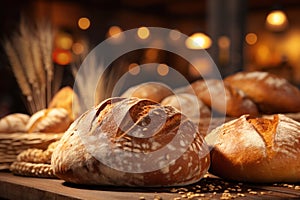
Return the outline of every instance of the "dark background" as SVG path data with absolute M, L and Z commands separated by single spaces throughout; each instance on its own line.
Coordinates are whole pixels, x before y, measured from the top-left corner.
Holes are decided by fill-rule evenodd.
M 222 75 L 225 76 L 244 69 L 261 69 L 265 67 L 275 68 L 284 61 L 280 60 L 283 56 L 290 58 L 288 53 L 273 44 L 269 44 L 271 49 L 280 49 L 273 54 L 279 54 L 280 59 L 277 63 L 271 62 L 273 55 L 269 59 L 270 61 L 262 64 L 257 62 L 253 59 L 253 55 L 257 50 L 255 46 L 250 47 L 245 44 L 244 39 L 245 34 L 249 32 L 256 32 L 267 37 L 271 37 L 279 43 L 289 37 L 289 33 L 293 31 L 300 31 L 300 25 L 299 16 L 300 10 L 300 4 L 299 0 L 270 1 L 250 0 L 246 1 L 236 0 L 152 0 L 145 1 L 135 0 L 81 0 L 77 1 L 67 0 L 31 0 L 27 1 L 15 0 L 6 1 L 1 1 L 0 12 L 0 38 L 1 42 L 7 38 L 11 37 L 17 29 L 21 16 L 25 16 L 34 21 L 37 19 L 46 19 L 50 21 L 56 29 L 71 34 L 75 39 L 82 38 L 88 40 L 91 49 L 106 38 L 107 31 L 111 26 L 116 25 L 120 26 L 124 31 L 142 26 L 154 26 L 180 30 L 182 32 L 188 35 L 199 31 L 208 33 L 214 41 L 221 35 L 227 35 L 231 40 L 231 45 L 229 61 L 224 64 L 219 61 L 217 43 L 213 43 L 213 45 L 208 51 L 214 59 L 216 63 L 220 68 Z M 0 117 L 12 112 L 27 112 L 23 102 L 23 98 L 9 66 L 5 52 L 0 44 Z M 288 13 L 290 25 L 288 32 L 275 33 L 271 33 L 263 28 L 264 24 L 264 20 L 268 12 L 275 8 L 283 9 Z M 63 76 L 62 85 L 72 85 L 74 80 L 70 74 L 69 66 L 61 66 L 63 71 Z M 88 30 L 80 30 L 77 25 L 77 20 L 83 16 L 89 17 L 92 24 Z M 300 78 L 299 71 L 300 67 L 297 60 L 291 64 L 294 76 L 291 80 L 298 86 Z M 187 73 L 183 67 L 182 61 L 178 60 L 178 66 L 173 65 L 184 73 Z M 299 46 L 295 46 L 294 51 L 300 51 Z M 281 73 L 281 71 L 276 68 L 275 73 Z

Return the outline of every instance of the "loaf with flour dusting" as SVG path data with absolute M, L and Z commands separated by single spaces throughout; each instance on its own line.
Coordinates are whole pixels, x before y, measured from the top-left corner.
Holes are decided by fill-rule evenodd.
M 78 118 L 63 135 L 52 155 L 51 164 L 56 176 L 68 182 L 82 184 L 128 186 L 163 186 L 184 185 L 193 183 L 199 181 L 207 171 L 210 164 L 210 159 L 208 147 L 201 136 L 197 131 L 194 125 L 184 116 L 172 107 L 168 106 L 162 106 L 153 101 L 135 98 L 112 98 L 104 101 L 97 106 L 89 110 Z
M 300 90 L 285 79 L 277 76 L 270 73 L 264 72 L 255 71 L 251 72 L 240 72 L 227 77 L 224 80 L 224 82 L 232 86 L 241 90 L 258 105 L 259 108 L 262 113 L 270 114 L 294 112 L 300 112 Z
M 18 113 L 13 113 L 15 114 L 10 114 L 0 119 L 0 133 L 13 133 L 20 132 L 18 133 L 26 132 L 26 124 L 28 123 L 30 116 L 26 114 Z
M 300 182 L 300 123 L 291 119 L 282 114 L 278 114 L 264 118 L 254 118 L 244 115 L 239 118 L 226 123 L 213 130 L 206 138 L 208 142 L 213 148 L 211 152 L 211 166 L 210 171 L 214 174 L 223 178 L 238 181 L 243 181 L 259 183 L 286 182 Z
M 69 126 L 72 122 L 73 121 L 69 114 L 67 110 L 63 108 L 49 108 L 47 109 L 43 109 L 33 114 L 30 118 L 26 126 L 27 132 L 32 133 L 36 132 L 51 133 L 61 133 L 67 130 Z

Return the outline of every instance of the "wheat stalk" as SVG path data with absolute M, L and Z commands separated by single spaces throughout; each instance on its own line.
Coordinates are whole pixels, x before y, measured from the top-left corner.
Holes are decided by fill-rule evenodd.
M 39 24 L 38 27 L 39 41 L 40 41 L 42 57 L 44 62 L 44 66 L 46 71 L 47 82 L 46 80 L 47 96 L 47 105 L 48 105 L 52 97 L 52 87 L 53 73 L 54 68 L 52 60 L 52 54 L 53 34 L 52 29 L 50 25 L 51 24 L 45 23 L 41 24 Z
M 35 27 L 31 26 L 22 17 L 20 24 L 18 34 L 14 34 L 11 40 L 4 41 L 5 50 L 8 57 L 13 72 L 16 78 L 18 84 L 22 92 L 26 97 L 29 112 L 32 114 L 44 108 L 46 108 L 52 97 L 52 83 L 54 75 L 54 67 L 52 61 L 52 57 L 53 35 L 51 27 L 49 24 L 39 24 Z
M 37 38 L 34 38 L 30 41 L 32 41 L 32 49 L 31 47 L 33 58 L 33 65 L 35 69 L 38 81 L 39 81 L 40 89 L 41 105 L 39 105 L 43 108 L 47 107 L 46 102 L 46 77 L 45 70 L 43 66 L 41 51 Z
M 26 76 L 22 67 L 20 61 L 12 44 L 9 40 L 6 40 L 4 43 L 4 47 L 9 60 L 11 64 L 12 70 L 19 86 L 23 95 L 26 96 L 26 99 L 28 103 L 27 107 L 28 105 L 29 112 L 33 113 L 34 109 L 32 94 L 32 91 L 29 83 L 26 78 Z
M 107 72 L 102 62 L 98 63 L 98 57 L 95 52 L 91 52 L 85 61 L 81 64 L 84 57 L 83 55 L 76 60 L 71 67 L 72 73 L 76 80 L 76 84 L 75 88 L 78 96 L 80 100 L 82 112 L 91 107 L 110 97 L 111 97 L 114 88 L 116 83 L 119 79 L 123 72 L 122 67 L 118 66 L 113 66 Z M 79 69 L 80 66 L 83 69 Z M 99 77 L 100 74 L 103 77 Z
M 41 86 L 39 81 L 38 80 L 38 76 L 34 66 L 33 57 L 36 55 L 33 55 L 32 48 L 32 40 L 35 40 L 34 39 L 31 32 L 29 31 L 33 29 L 28 25 L 22 17 L 22 19 L 20 25 L 20 36 L 16 38 L 19 46 L 20 47 L 16 50 L 19 50 L 19 55 L 23 63 L 24 70 L 27 76 L 29 82 L 32 86 L 34 91 L 33 96 L 34 101 L 36 109 L 38 110 L 42 109 L 40 95 L 41 97 L 41 92 L 40 90 Z

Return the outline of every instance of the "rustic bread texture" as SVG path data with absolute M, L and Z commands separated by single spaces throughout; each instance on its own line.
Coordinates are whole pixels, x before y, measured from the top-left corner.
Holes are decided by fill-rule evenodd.
M 259 109 L 262 113 L 269 114 L 283 113 L 294 112 L 300 112 L 300 90 L 296 87 L 291 84 L 285 79 L 269 73 L 265 72 L 253 71 L 255 72 L 241 72 L 231 75 L 224 79 L 224 82 L 232 86 L 241 90 L 258 105 Z
M 48 109 L 44 109 L 37 112 L 32 115 L 29 120 L 26 126 L 27 132 L 32 133 L 36 132 L 49 133 L 61 133 L 67 130 L 69 126 L 72 122 L 72 120 L 69 115 L 68 111 L 63 108 L 50 108 Z
M 250 99 L 240 90 L 236 89 L 225 83 L 221 80 L 213 79 L 207 80 L 199 80 L 192 83 L 190 91 L 194 92 L 200 100 L 201 100 L 212 109 L 222 114 L 232 117 L 238 117 L 244 114 L 249 114 L 253 116 L 258 115 L 258 110 L 256 104 Z
M 211 117 L 211 112 L 209 107 L 205 105 L 202 101 L 195 96 L 195 95 L 187 93 L 180 93 L 175 95 L 171 95 L 163 99 L 161 102 L 162 105 L 167 105 L 172 106 L 179 110 L 180 111 L 185 115 L 191 119 L 197 119 Z
M 26 124 L 28 123 L 30 116 L 26 114 L 18 113 L 13 113 L 15 114 L 10 114 L 0 119 L 0 133 L 7 133 L 26 132 Z
M 213 130 L 206 139 L 213 148 L 211 152 L 211 157 L 212 161 L 210 171 L 214 174 L 227 179 L 238 181 L 257 182 L 261 183 L 278 182 L 300 182 L 300 164 L 299 160 L 300 154 L 300 123 L 289 118 L 284 115 L 280 114 L 265 118 L 254 118 L 244 115 L 239 118 L 226 123 Z
M 165 85 L 163 83 L 155 82 L 147 82 L 142 84 L 134 86 L 125 91 L 121 96 L 122 97 L 128 98 L 131 97 L 135 97 L 143 99 L 148 99 L 157 102 L 161 102 L 161 100 L 168 96 L 173 94 L 171 90 Z
M 54 95 L 54 96 L 50 102 L 48 108 L 62 108 L 66 109 L 69 114 L 70 118 L 73 120 L 78 117 L 80 110 L 79 102 L 78 98 L 76 94 L 71 87 L 67 86 L 62 88 Z
M 52 166 L 56 175 L 65 181 L 80 184 L 116 185 L 121 186 L 160 186 L 183 185 L 193 183 L 200 180 L 207 171 L 210 164 L 210 158 L 208 148 L 202 137 L 197 131 L 194 125 L 184 116 L 172 107 L 168 106 L 161 106 L 152 101 L 135 98 L 112 98 L 104 101 L 98 106 L 89 110 L 78 118 L 70 127 L 66 132 L 60 141 L 52 156 Z

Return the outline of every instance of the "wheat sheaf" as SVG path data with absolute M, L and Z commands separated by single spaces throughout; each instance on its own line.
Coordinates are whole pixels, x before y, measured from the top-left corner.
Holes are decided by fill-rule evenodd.
M 52 83 L 54 80 L 54 65 L 52 60 L 53 40 L 54 31 L 50 23 L 46 22 L 29 23 L 29 21 L 21 17 L 19 28 L 11 37 L 7 38 L 2 42 L 12 71 L 15 77 L 19 87 L 26 100 L 25 102 L 28 112 L 32 114 L 44 108 L 46 108 L 53 95 Z

